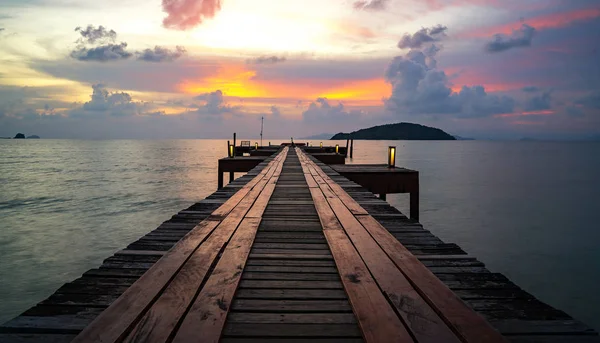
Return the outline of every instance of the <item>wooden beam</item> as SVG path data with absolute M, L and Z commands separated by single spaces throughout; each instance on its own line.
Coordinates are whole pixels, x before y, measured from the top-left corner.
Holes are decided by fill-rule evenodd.
M 203 343 L 211 342 L 218 343 L 220 338 L 233 297 L 237 288 L 260 222 L 261 218 L 245 218 L 224 251 L 221 258 L 184 319 L 172 342 L 181 343 L 199 341 L 200 336 Z

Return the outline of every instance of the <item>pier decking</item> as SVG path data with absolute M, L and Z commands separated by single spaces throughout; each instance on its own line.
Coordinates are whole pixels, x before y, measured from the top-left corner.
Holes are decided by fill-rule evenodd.
M 100 268 L 88 271 L 79 279 L 65 285 L 46 300 L 0 327 L 0 342 L 241 342 L 501 342 L 600 342 L 595 332 L 566 314 L 539 301 L 499 274 L 488 271 L 483 264 L 454 244 L 445 243 L 381 199 L 298 148 L 282 147 L 277 153 L 267 158 L 246 174 L 202 201 L 181 212 L 155 230 L 106 260 Z

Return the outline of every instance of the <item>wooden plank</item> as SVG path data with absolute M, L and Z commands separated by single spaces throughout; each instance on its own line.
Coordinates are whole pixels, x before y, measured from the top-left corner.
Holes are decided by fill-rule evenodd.
M 262 288 L 285 289 L 340 289 L 343 287 L 339 281 L 309 281 L 287 280 L 241 280 L 239 287 L 242 288 Z
M 507 342 L 504 338 L 480 315 L 470 308 L 411 253 L 371 216 L 357 216 L 357 218 L 365 228 L 400 269 L 418 292 L 425 299 L 465 342 Z
M 189 342 L 196 339 L 198 332 L 202 332 L 203 342 L 218 342 L 234 295 L 236 290 L 258 227 L 260 223 L 260 218 L 245 218 L 236 232 L 231 241 L 226 247 L 220 260 L 188 312 L 176 334 L 173 342 Z
M 365 342 L 384 342 L 391 337 L 395 337 L 396 342 L 413 342 L 412 338 L 392 309 L 377 286 L 360 257 L 343 231 L 335 228 L 335 224 L 328 223 L 328 226 L 324 225 L 325 235 L 331 248 L 337 267 L 342 278 L 342 282 L 360 326 Z
M 355 324 L 276 324 L 236 323 L 225 326 L 224 334 L 228 336 L 251 337 L 251 336 L 268 337 L 277 337 L 280 339 L 283 337 L 325 337 L 329 336 L 336 337 L 360 337 L 360 332 Z
M 369 273 L 361 258 L 344 232 L 341 226 L 320 189 L 312 188 L 311 192 L 328 244 L 330 248 L 347 294 L 362 331 L 364 339 L 368 342 L 384 342 L 391 337 L 396 337 L 398 342 L 412 342 L 412 338 L 384 297 Z
M 311 300 L 322 299 L 326 300 L 333 299 L 338 299 L 342 300 L 347 298 L 345 292 L 341 289 L 254 289 L 242 288 L 237 290 L 236 299 L 300 299 Z
M 42 334 L 38 333 L 0 333 L 0 342 L 5 343 L 68 343 L 72 341 L 76 334 L 50 334 L 46 333 Z
M 323 312 L 351 312 L 352 308 L 346 299 L 342 300 L 327 300 L 285 299 L 235 299 L 231 306 L 231 310 L 238 311 L 267 312 L 271 313 L 276 312 L 306 312 L 310 313 Z
M 342 226 L 373 276 L 376 282 L 400 315 L 418 342 L 460 342 L 456 336 L 446 324 L 412 286 L 406 278 L 357 220 L 354 216 L 344 205 L 339 198 L 326 198 Z
M 306 324 L 356 324 L 356 319 L 352 313 L 279 313 L 259 313 L 233 312 L 228 315 L 228 322 L 233 323 L 244 323 L 269 324 L 283 323 Z
M 241 279 L 248 280 L 297 280 L 330 281 L 339 280 L 339 274 L 307 273 L 303 273 L 263 272 L 244 272 Z
M 250 265 L 246 266 L 245 271 L 248 272 L 268 272 L 301 273 L 318 273 L 333 274 L 337 275 L 337 269 L 333 266 L 330 267 L 326 266 L 321 267 L 317 266 L 300 266 L 286 265 L 282 264 L 280 265 L 271 265 L 263 266 L 257 265 Z
M 180 267 L 192 254 L 200 244 L 218 225 L 220 221 L 207 219 L 199 224 L 162 258 L 158 261 L 135 283 L 126 290 L 109 308 L 105 310 L 75 338 L 73 342 L 82 342 L 99 341 L 112 342 L 117 341 L 135 321 L 145 308 L 149 306 L 154 299 L 161 291 L 165 285 L 178 271 Z M 112 330 L 105 330 L 107 326 L 112 326 Z
M 284 339 L 277 337 L 262 337 L 258 338 L 250 337 L 225 337 L 221 339 L 221 343 L 363 343 L 362 338 L 358 337 L 330 337 L 326 338 L 312 337 L 305 338 L 297 337 L 292 338 Z

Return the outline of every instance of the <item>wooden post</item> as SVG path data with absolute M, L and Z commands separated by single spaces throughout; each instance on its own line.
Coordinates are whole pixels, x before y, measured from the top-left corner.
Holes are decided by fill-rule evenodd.
M 234 180 L 234 172 L 229 172 L 229 183 L 233 182 Z
M 227 157 L 229 157 L 230 142 L 228 139 L 227 144 Z M 234 157 L 235 155 L 235 145 L 234 147 Z
M 233 142 L 234 150 L 233 157 L 235 157 L 236 153 L 236 134 L 234 131 L 233 136 Z
M 419 221 L 419 192 L 417 191 L 415 192 L 411 192 L 410 195 L 410 218 Z
M 380 193 L 379 198 L 382 200 L 386 201 L 387 199 L 387 195 L 385 194 L 381 194 Z M 412 211 L 412 205 L 411 207 L 411 213 Z M 411 194 L 412 196 L 412 193 Z
M 218 185 L 217 189 L 219 190 L 219 189 L 223 188 L 223 172 L 220 166 L 218 168 Z
M 353 158 L 353 145 L 354 139 L 351 139 L 350 152 L 350 158 Z
M 348 156 L 349 143 L 350 139 L 347 139 L 346 148 L 346 149 L 344 157 L 347 158 Z
M 410 205 L 410 218 L 419 221 L 419 196 L 420 198 L 419 191 L 420 191 L 419 186 L 419 179 L 417 174 L 416 185 L 416 189 L 412 189 L 414 190 L 410 193 L 409 207 Z

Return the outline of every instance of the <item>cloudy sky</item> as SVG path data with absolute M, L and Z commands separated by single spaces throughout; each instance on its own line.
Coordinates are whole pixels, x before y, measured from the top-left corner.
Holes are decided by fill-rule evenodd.
M 199 0 L 1 0 L 0 13 L 0 136 L 13 136 L 17 131 L 52 138 L 223 138 L 235 131 L 242 137 L 256 137 L 260 130 L 260 117 L 265 117 L 265 136 L 273 139 L 352 130 L 384 123 L 406 121 L 439 127 L 453 134 L 479 138 L 584 138 L 600 133 L 600 0 L 591 0 Z

